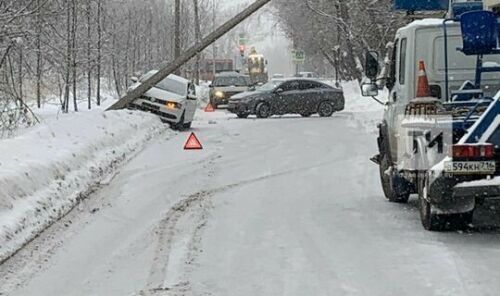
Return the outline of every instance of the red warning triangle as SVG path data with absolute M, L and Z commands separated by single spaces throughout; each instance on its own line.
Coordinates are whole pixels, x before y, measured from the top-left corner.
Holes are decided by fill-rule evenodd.
M 184 147 L 184 150 L 199 150 L 203 149 L 203 147 L 198 139 L 194 133 L 191 133 Z
M 208 103 L 204 110 L 206 112 L 215 112 L 215 110 L 212 105 L 211 103 Z

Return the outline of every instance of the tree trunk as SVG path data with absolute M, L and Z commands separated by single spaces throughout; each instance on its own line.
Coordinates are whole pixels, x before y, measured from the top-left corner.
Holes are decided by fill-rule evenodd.
M 76 37 L 77 31 L 77 21 L 78 21 L 76 0 L 72 0 L 73 19 L 72 24 L 72 62 L 73 78 L 73 99 L 74 111 L 76 112 L 78 111 L 77 92 L 77 52 L 76 43 L 77 35 Z
M 112 63 L 112 68 L 113 76 L 115 84 L 116 91 L 119 97 L 120 95 L 121 97 L 121 82 L 120 75 L 118 75 L 116 57 L 116 53 L 115 55 L 116 49 L 116 34 L 113 34 L 112 41 L 112 49 L 111 53 Z M 112 25 L 113 27 L 113 31 L 116 32 L 116 25 L 113 21 Z
M 355 58 L 357 52 L 353 44 L 352 34 L 348 25 L 351 23 L 350 20 L 349 10 L 345 1 L 339 0 L 340 17 L 343 22 L 344 26 L 346 48 L 348 55 L 346 56 L 350 79 L 356 79 L 360 82 L 362 78 L 362 74 L 359 70 Z
M 128 13 L 128 21 L 129 19 L 128 26 L 127 35 L 125 53 L 125 59 L 126 57 L 125 66 L 125 88 L 128 89 L 129 85 L 129 66 L 130 60 L 129 55 L 130 41 L 132 33 L 132 25 L 133 23 L 131 11 L 129 8 Z
M 19 89 L 19 98 L 21 101 L 22 102 L 24 101 L 23 94 L 23 67 L 24 59 L 23 55 L 24 55 L 23 51 L 23 47 L 22 43 L 19 47 L 19 75 L 18 79 Z
M 180 18 L 181 10 L 180 5 L 180 0 L 175 0 L 175 11 L 174 38 L 174 59 L 180 58 L 179 57 L 181 53 L 181 46 L 180 25 Z M 175 73 L 175 74 L 180 75 L 180 69 L 177 69 Z
M 40 0 L 37 0 L 37 6 L 39 10 L 37 13 L 36 18 L 36 54 L 37 58 L 36 67 L 36 95 L 37 107 L 41 109 L 41 86 L 42 66 L 42 62 L 41 41 L 42 25 L 41 21 Z
M 101 104 L 101 93 L 100 95 L 101 89 L 101 74 L 102 44 L 102 25 L 101 21 L 102 5 L 102 0 L 98 0 L 97 5 L 98 3 L 97 12 L 97 29 L 98 33 L 97 54 L 97 84 L 96 95 L 97 105 L 100 106 Z
M 87 0 L 87 12 L 86 10 L 87 16 L 87 81 L 88 109 L 90 110 L 92 106 L 91 98 L 92 92 L 92 65 L 91 54 L 92 34 L 92 30 L 91 23 L 92 25 L 91 13 L 92 5 L 91 0 Z
M 63 106 L 63 112 L 66 113 L 69 111 L 68 105 L 69 105 L 70 88 L 71 58 L 71 23 L 72 25 L 71 18 L 71 5 L 69 0 L 66 7 L 67 11 L 67 19 L 66 30 L 67 28 L 66 41 L 66 57 L 65 80 L 65 90 Z

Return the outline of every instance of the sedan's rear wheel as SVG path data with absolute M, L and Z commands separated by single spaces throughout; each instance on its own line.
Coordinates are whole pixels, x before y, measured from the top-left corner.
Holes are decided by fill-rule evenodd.
M 245 113 L 239 113 L 237 114 L 238 118 L 239 118 L 243 119 L 248 118 L 249 114 Z
M 262 102 L 258 104 L 256 108 L 256 114 L 258 118 L 269 118 L 271 115 L 271 111 L 270 106 L 266 103 Z
M 322 117 L 331 117 L 335 111 L 333 103 L 328 101 L 324 101 L 320 103 L 318 107 L 318 114 Z
M 303 117 L 308 118 L 306 117 L 311 117 L 312 114 L 310 113 L 301 113 L 300 115 Z

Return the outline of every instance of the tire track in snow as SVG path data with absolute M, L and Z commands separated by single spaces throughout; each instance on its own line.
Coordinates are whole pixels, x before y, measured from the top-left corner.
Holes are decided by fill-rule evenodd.
M 182 295 L 192 295 L 191 284 L 189 280 L 189 276 L 200 252 L 201 238 L 204 228 L 208 222 L 209 215 L 213 205 L 212 200 L 217 194 L 225 192 L 235 188 L 271 179 L 322 166 L 331 164 L 331 162 L 324 163 L 261 176 L 237 182 L 209 190 L 199 191 L 188 196 L 177 203 L 170 208 L 154 230 L 157 242 L 146 288 L 135 295 L 142 296 L 150 296 L 163 295 L 167 296 Z M 179 246 L 185 250 L 175 249 Z M 173 265 L 176 269 L 171 269 Z M 180 253 L 183 257 L 179 258 Z

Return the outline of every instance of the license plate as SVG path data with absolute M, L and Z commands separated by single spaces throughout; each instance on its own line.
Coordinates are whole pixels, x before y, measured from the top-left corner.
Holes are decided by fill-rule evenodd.
M 496 165 L 495 161 L 468 161 L 470 162 L 464 161 L 448 161 L 450 162 L 445 162 L 444 171 L 448 173 L 459 174 L 491 174 L 495 173 L 496 169 Z

